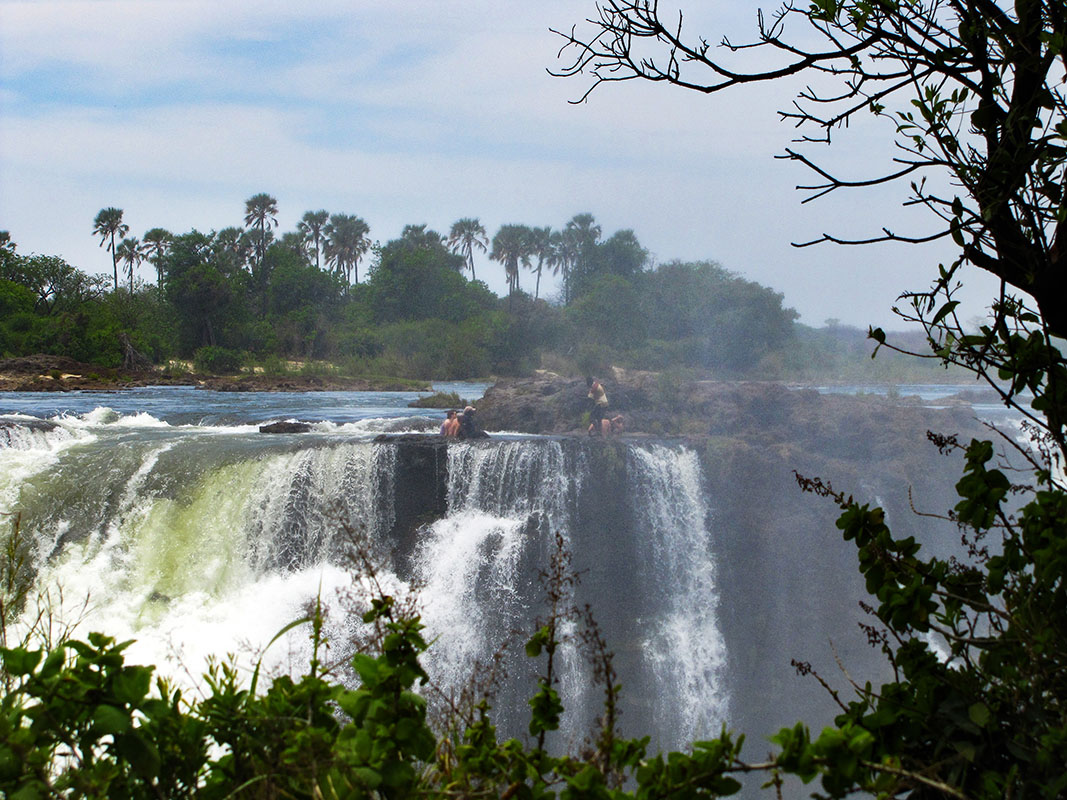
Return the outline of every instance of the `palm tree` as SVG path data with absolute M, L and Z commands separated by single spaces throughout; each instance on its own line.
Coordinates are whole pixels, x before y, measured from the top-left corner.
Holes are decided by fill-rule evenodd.
M 445 237 L 431 229 L 427 229 L 427 224 L 405 225 L 399 240 L 414 248 L 430 250 L 443 249 L 445 245 Z M 461 270 L 462 266 L 457 268 Z
M 328 211 L 320 210 L 315 212 L 307 211 L 296 227 L 303 236 L 305 243 L 310 244 L 314 250 L 315 254 L 316 267 L 321 270 L 321 244 L 324 230 L 329 218 Z
M 116 251 L 116 237 L 124 237 L 130 227 L 122 222 L 123 214 L 122 209 L 110 207 L 100 210 L 94 221 L 93 234 L 101 237 L 100 246 L 107 245 L 107 249 L 113 256 L 114 290 L 118 289 L 118 272 L 117 268 L 118 258 Z
M 572 299 L 576 288 L 580 289 L 587 280 L 594 267 L 595 253 L 601 234 L 601 227 L 595 223 L 595 219 L 591 213 L 581 213 L 574 216 L 565 226 L 565 231 L 570 240 L 569 245 L 573 253 L 573 260 L 567 273 L 566 288 L 567 302 Z
M 121 239 L 116 251 L 118 259 L 122 260 L 125 266 L 124 271 L 129 277 L 130 294 L 133 294 L 134 284 L 134 273 L 137 266 L 141 263 L 143 256 L 140 241 L 135 237 Z
M 163 257 L 167 252 L 174 236 L 168 231 L 159 227 L 147 230 L 142 239 L 142 248 L 149 261 L 157 268 L 157 285 L 162 288 L 163 280 Z
M 327 261 L 337 272 L 345 277 L 346 286 L 354 282 L 358 283 L 358 263 L 369 248 L 371 242 L 367 237 L 369 226 L 361 217 L 343 214 L 333 214 L 324 228 L 326 239 L 325 250 Z
M 475 280 L 473 253 L 475 247 L 485 253 L 489 244 L 486 231 L 484 227 L 477 218 L 464 218 L 457 221 L 452 225 L 447 242 L 452 251 L 463 256 L 471 273 L 471 279 Z
M 528 233 L 527 240 L 529 255 L 537 257 L 537 266 L 532 268 L 536 272 L 535 299 L 539 298 L 539 287 L 543 268 L 546 263 L 550 263 L 554 257 L 553 236 L 551 228 L 546 226 L 541 228 L 531 228 Z
M 248 233 L 240 228 L 231 226 L 223 229 L 214 234 L 213 245 L 215 251 L 226 255 L 236 271 L 246 269 L 252 252 L 252 242 Z
M 529 265 L 528 226 L 516 224 L 502 225 L 492 240 L 492 249 L 488 258 L 499 262 L 503 265 L 508 282 L 509 290 L 509 297 L 519 290 L 519 264 Z
M 553 274 L 562 274 L 562 281 L 564 300 L 564 304 L 569 304 L 571 297 L 571 275 L 579 254 L 578 235 L 572 228 L 553 233 L 554 257 L 552 261 Z
M 258 235 L 252 239 L 256 247 L 257 261 L 257 273 L 262 266 L 267 246 L 270 240 L 270 226 L 277 227 L 278 223 L 276 216 L 278 210 L 276 198 L 266 193 L 259 193 L 246 200 L 246 213 L 244 219 L 245 225 L 258 231 Z

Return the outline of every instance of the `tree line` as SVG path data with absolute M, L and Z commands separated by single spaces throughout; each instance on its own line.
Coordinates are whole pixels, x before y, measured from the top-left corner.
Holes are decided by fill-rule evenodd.
M 92 233 L 112 256 L 112 276 L 90 276 L 55 256 L 21 255 L 8 235 L 0 264 L 0 353 L 11 356 L 40 352 L 67 355 L 87 362 L 115 365 L 120 362 L 119 333 L 157 364 L 173 359 L 196 359 L 213 371 L 288 359 L 329 361 L 350 374 L 400 375 L 424 378 L 466 378 L 523 373 L 542 365 L 565 370 L 595 371 L 612 364 L 654 369 L 679 368 L 711 371 L 728 377 L 745 374 L 792 341 L 796 312 L 783 306 L 781 293 L 739 277 L 711 261 L 654 265 L 632 229 L 606 235 L 591 213 L 576 214 L 559 229 L 505 223 L 491 238 L 478 218 L 459 218 L 444 235 L 421 224 L 405 225 L 399 237 L 381 244 L 361 217 L 322 210 L 306 212 L 293 231 L 278 232 L 278 200 L 262 192 L 245 201 L 244 225 L 175 234 L 157 226 L 132 237 L 122 209 L 106 207 L 95 217 Z M 477 278 L 475 256 L 480 251 L 504 270 L 510 291 L 501 299 Z M 155 285 L 138 279 L 138 267 L 146 261 L 155 269 Z M 561 291 L 545 299 L 548 277 L 557 278 Z M 519 284 L 523 270 L 533 278 L 525 288 Z

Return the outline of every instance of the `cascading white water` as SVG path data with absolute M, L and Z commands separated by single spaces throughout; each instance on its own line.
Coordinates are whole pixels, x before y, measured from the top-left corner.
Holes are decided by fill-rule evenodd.
M 488 663 L 498 649 L 509 643 L 521 654 L 522 637 L 531 635 L 533 618 L 546 614 L 541 605 L 543 591 L 535 579 L 537 570 L 546 568 L 554 534 L 561 534 L 566 545 L 573 523 L 572 516 L 582 474 L 557 441 L 511 441 L 505 442 L 450 445 L 448 453 L 448 515 L 426 527 L 416 552 L 415 577 L 419 587 L 423 619 L 437 639 L 426 660 L 428 671 L 446 692 L 456 694 L 469 682 L 476 663 Z M 588 683 L 585 667 L 570 642 L 558 653 L 561 694 L 566 705 L 580 706 L 580 694 Z M 533 668 L 523 664 L 521 659 L 510 658 L 509 669 Z
M 642 581 L 657 598 L 650 616 L 640 621 L 646 632 L 644 656 L 662 691 L 652 701 L 655 729 L 666 732 L 667 742 L 674 747 L 714 732 L 728 719 L 728 695 L 726 691 L 726 650 L 717 619 L 718 596 L 715 559 L 702 473 L 696 453 L 688 449 L 653 445 L 629 448 L 634 508 L 637 515 L 636 538 Z
M 412 589 L 398 574 L 411 575 L 432 646 L 424 661 L 433 679 L 447 691 L 458 692 L 468 681 L 477 662 L 487 660 L 507 642 L 509 681 L 498 696 L 496 720 L 509 734 L 524 731 L 533 674 L 544 667 L 522 655 L 522 644 L 547 611 L 537 573 L 547 568 L 557 534 L 584 565 L 589 544 L 611 548 L 612 536 L 630 538 L 625 519 L 636 518 L 639 558 L 628 578 L 649 610 L 642 658 L 655 678 L 635 680 L 656 687 L 652 701 L 662 743 L 678 744 L 715 731 L 726 714 L 722 644 L 715 623 L 715 572 L 699 465 L 692 451 L 643 443 L 618 444 L 627 454 L 624 483 L 587 492 L 615 508 L 613 530 L 596 514 L 584 519 L 590 454 L 584 442 L 535 438 L 447 444 L 446 513 L 418 529 L 410 552 L 400 552 L 395 526 L 399 444 L 370 442 L 365 434 L 331 425 L 301 437 L 266 437 L 250 426 L 172 426 L 146 415 L 123 416 L 101 410 L 46 431 L 8 438 L 21 444 L 0 449 L 0 511 L 23 510 L 23 532 L 36 543 L 37 584 L 46 591 L 57 628 L 77 622 L 79 636 L 95 629 L 136 643 L 127 651 L 131 660 L 153 664 L 177 682 L 194 687 L 209 658 L 234 653 L 247 670 L 277 631 L 304 613 L 317 596 L 329 607 L 328 628 L 337 658 L 345 653 L 359 620 L 335 598 L 353 579 L 339 557 L 346 525 L 398 562 L 386 563 L 378 578 L 388 592 L 404 596 Z M 570 621 L 560 633 L 571 640 L 556 653 L 556 680 L 566 711 L 560 745 L 573 744 L 588 732 L 600 701 Z M 297 629 L 271 648 L 263 660 L 268 671 L 304 670 L 308 655 L 307 631 Z M 405 492 L 430 492 L 430 486 L 407 486 Z
M 167 439 L 141 439 L 104 459 L 118 486 L 109 494 L 91 486 L 71 488 L 63 471 L 46 484 L 66 489 L 57 502 L 32 502 L 41 488 L 25 487 L 24 533 L 37 542 L 38 586 L 47 592 L 48 615 L 59 630 L 77 623 L 78 631 L 101 630 L 120 639 L 136 639 L 129 656 L 143 663 L 154 663 L 172 677 L 193 683 L 210 657 L 236 653 L 245 667 L 285 624 L 303 615 L 318 595 L 329 607 L 352 580 L 339 558 L 345 525 L 378 536 L 391 525 L 395 448 L 362 441 L 307 448 L 243 452 L 240 441 L 231 441 L 228 455 L 219 456 L 219 437 L 203 431 L 167 432 Z M 299 670 L 307 666 L 306 631 L 298 631 L 268 653 L 265 663 L 271 668 Z M 351 620 L 337 607 L 330 616 L 334 641 L 348 642 Z M 80 505 L 92 508 L 80 519 L 70 511 Z M 215 459 L 202 458 L 205 446 L 215 451 Z M 75 459 L 75 473 L 89 470 Z M 64 537 L 66 541 L 53 556 L 49 554 Z M 80 454 L 91 460 L 96 451 Z

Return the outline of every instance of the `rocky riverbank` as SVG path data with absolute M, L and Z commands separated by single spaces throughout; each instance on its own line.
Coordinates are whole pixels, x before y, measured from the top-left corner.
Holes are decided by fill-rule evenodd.
M 107 391 L 146 386 L 169 385 L 189 385 L 219 391 L 282 391 L 291 392 L 316 391 L 430 391 L 430 385 L 401 379 L 372 379 L 335 376 L 271 376 L 265 375 L 211 376 L 188 373 L 171 373 L 158 370 L 126 370 L 82 363 L 63 356 L 35 355 L 24 357 L 0 360 L 0 391 L 73 391 L 78 390 Z

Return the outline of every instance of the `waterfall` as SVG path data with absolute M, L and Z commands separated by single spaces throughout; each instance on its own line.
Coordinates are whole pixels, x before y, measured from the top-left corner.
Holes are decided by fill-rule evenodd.
M 685 448 L 676 450 L 659 445 L 629 449 L 631 481 L 636 519 L 635 531 L 641 580 L 654 600 L 641 624 L 645 632 L 644 651 L 648 669 L 668 691 L 656 695 L 653 702 L 654 729 L 669 732 L 674 747 L 711 732 L 727 720 L 726 653 L 717 618 L 718 607 L 717 570 L 701 468 L 695 452 Z
M 382 558 L 379 584 L 398 597 L 415 596 L 432 645 L 425 659 L 427 671 L 445 694 L 458 695 L 481 664 L 494 664 L 505 674 L 494 696 L 494 719 L 505 735 L 523 735 L 529 714 L 526 704 L 545 661 L 527 659 L 522 646 L 548 612 L 539 573 L 547 568 L 558 535 L 584 576 L 567 603 L 588 603 L 629 637 L 618 664 L 632 721 L 659 729 L 657 744 L 674 746 L 714 732 L 726 717 L 725 658 L 717 626 L 716 569 L 708 504 L 697 458 L 689 449 L 639 442 L 595 442 L 537 437 L 446 443 L 432 436 L 412 443 L 374 442 L 336 426 L 297 437 L 268 437 L 247 426 L 168 425 L 145 415 L 124 416 L 102 410 L 46 431 L 10 432 L 0 453 L 0 511 L 21 510 L 23 532 L 34 544 L 34 565 L 55 629 L 77 624 L 77 635 L 99 629 L 121 640 L 135 639 L 128 656 L 191 688 L 211 657 L 234 656 L 249 671 L 277 630 L 304 614 L 318 596 L 326 605 L 332 659 L 343 660 L 359 630 L 358 617 L 339 596 L 353 581 L 343 555 L 352 530 Z M 565 641 L 556 655 L 556 682 L 567 712 L 553 746 L 577 745 L 591 729 L 602 699 L 578 642 L 578 622 L 569 618 L 559 632 Z M 307 666 L 307 632 L 298 628 L 263 656 L 267 672 L 298 671 Z M 590 459 L 617 452 L 606 471 Z M 400 511 L 403 496 L 419 507 Z
M 239 655 L 246 667 L 283 625 L 303 615 L 318 595 L 329 605 L 352 580 L 340 558 L 347 527 L 381 539 L 391 523 L 395 449 L 362 441 L 279 451 L 237 440 L 220 449 L 217 432 L 143 439 L 124 448 L 91 448 L 22 488 L 23 530 L 36 544 L 37 584 L 47 591 L 48 612 L 59 629 L 77 624 L 79 631 L 102 630 L 120 639 L 135 638 L 130 657 L 157 665 L 170 675 L 195 680 L 209 656 Z M 280 669 L 307 667 L 305 633 L 296 633 L 267 658 L 269 667 Z M 349 638 L 351 622 L 335 608 L 330 632 L 340 647 Z M 108 473 L 110 487 L 77 482 L 75 475 Z
M 544 615 L 543 588 L 537 580 L 538 571 L 546 569 L 556 533 L 568 544 L 583 472 L 557 441 L 517 441 L 451 445 L 448 454 L 447 515 L 426 528 L 417 549 L 416 570 L 424 622 L 439 639 L 427 655 L 427 669 L 447 693 L 457 695 L 471 678 L 476 664 L 489 665 L 502 646 L 511 645 L 503 665 L 512 676 L 529 674 L 535 667 L 522 653 L 522 644 L 532 632 L 533 618 Z M 573 709 L 564 732 L 570 739 L 579 735 L 584 690 L 588 683 L 587 669 L 571 640 L 558 652 L 561 697 Z M 515 734 L 522 730 L 518 720 L 525 719 L 525 701 L 534 684 L 529 680 L 504 695 L 509 702 L 498 704 L 498 723 Z M 572 640 L 573 631 L 565 627 L 561 634 Z

